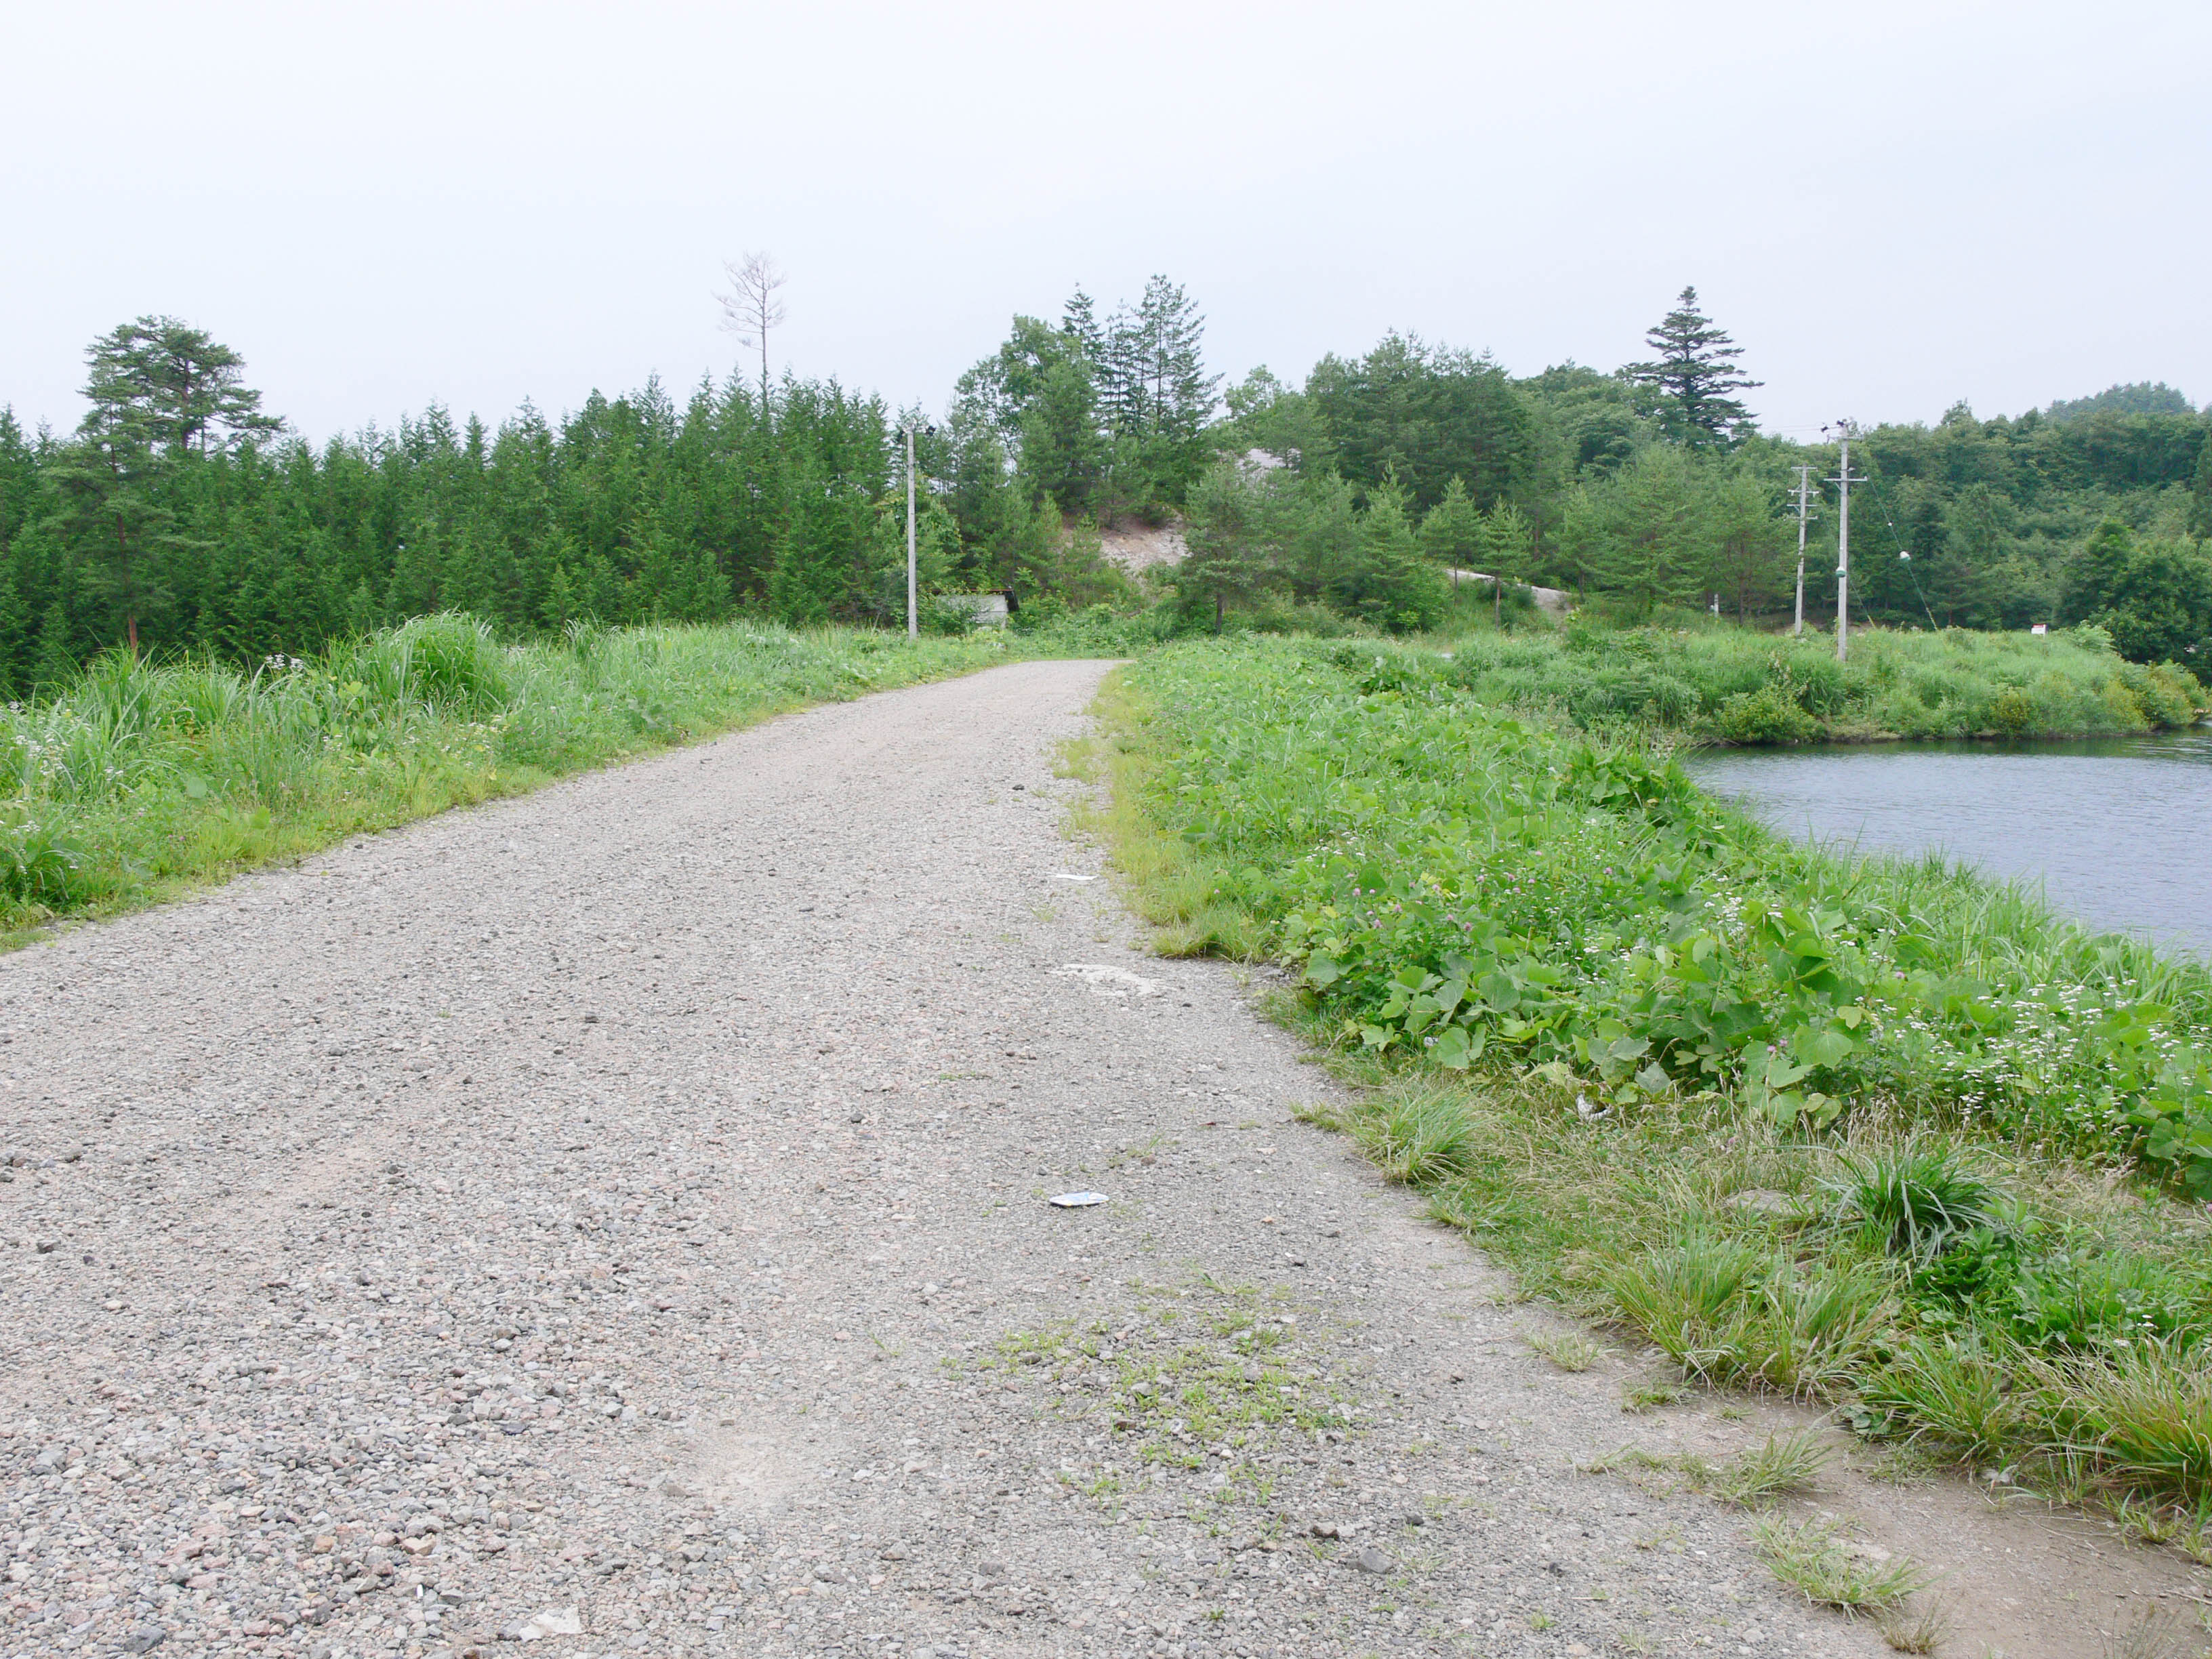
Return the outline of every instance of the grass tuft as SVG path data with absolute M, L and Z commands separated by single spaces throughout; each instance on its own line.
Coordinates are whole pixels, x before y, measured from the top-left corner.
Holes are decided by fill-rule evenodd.
M 1930 1261 L 1956 1239 L 1977 1229 L 1995 1229 L 2001 1220 L 1992 1185 L 1966 1164 L 1959 1147 L 1944 1141 L 1917 1139 L 1901 1146 L 1842 1159 L 1849 1176 L 1840 1187 L 1846 1216 L 1866 1227 L 1891 1255 L 1918 1262 Z
M 2193 1659 L 2204 1650 L 2185 1623 L 2165 1608 L 2154 1607 L 2143 1610 L 2122 1630 L 2107 1638 L 2102 1648 L 2104 1659 Z
M 1521 1333 L 1522 1340 L 1533 1350 L 1562 1370 L 1577 1374 L 1588 1370 L 1603 1352 L 1598 1344 L 1582 1334 L 1530 1330 Z
M 1844 1539 L 1839 1523 L 1820 1519 L 1794 1522 L 1777 1515 L 1755 1520 L 1752 1527 L 1753 1547 L 1779 1581 L 1796 1589 L 1810 1601 L 1856 1614 L 1892 1607 L 1935 1581 L 1936 1575 L 1905 1559 L 1882 1559 Z
M 1385 1088 L 1362 1103 L 1352 1118 L 1352 1133 L 1361 1148 L 1390 1181 L 1404 1184 L 1428 1184 L 1462 1172 L 1468 1165 L 1472 1121 L 1460 1091 L 1432 1085 L 1428 1087 Z
M 1689 1389 L 1680 1382 L 1669 1378 L 1634 1383 L 1623 1388 L 1622 1410 L 1641 1415 L 1660 1407 L 1671 1407 L 1680 1403 L 1689 1396 Z
M 1911 1655 L 1933 1655 L 1951 1636 L 1954 1626 L 1948 1598 L 1921 1597 L 1885 1606 L 1875 1613 L 1876 1628 L 1892 1650 Z
M 1685 1461 L 1683 1467 L 1692 1485 L 1722 1502 L 1747 1509 L 1764 1506 L 1782 1497 L 1802 1492 L 1809 1488 L 1815 1476 L 1833 1457 L 1833 1449 L 1820 1439 L 1816 1431 L 1806 1430 L 1782 1437 L 1770 1437 L 1760 1448 L 1740 1455 L 1717 1467 Z

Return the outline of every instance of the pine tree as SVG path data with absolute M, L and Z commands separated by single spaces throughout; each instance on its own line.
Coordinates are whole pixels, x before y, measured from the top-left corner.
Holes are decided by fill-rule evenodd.
M 84 559 L 88 587 L 114 605 L 131 653 L 137 653 L 140 619 L 170 597 L 155 558 L 175 520 L 167 501 L 167 465 L 149 436 L 151 423 L 129 402 L 96 402 L 80 426 L 78 438 L 58 457 L 52 473 L 64 499 L 67 525 Z
M 1718 484 L 1707 504 L 1712 550 L 1707 575 L 1709 587 L 1735 611 L 1740 623 L 1780 596 L 1784 571 L 1785 537 L 1769 491 L 1753 477 L 1739 477 Z
M 1662 431 L 1670 440 L 1696 449 L 1728 447 L 1753 432 L 1753 418 L 1742 403 L 1729 394 L 1763 385 L 1743 375 L 1734 364 L 1742 351 L 1699 310 L 1696 289 L 1686 286 L 1673 310 L 1647 334 L 1647 341 L 1658 354 L 1657 360 L 1628 366 L 1623 372 L 1653 397 Z
M 1367 507 L 1360 518 L 1358 556 L 1336 570 L 1325 592 L 1331 605 L 1343 614 L 1358 617 L 1395 633 L 1417 629 L 1437 620 L 1446 600 L 1440 572 L 1421 556 L 1420 544 L 1408 512 L 1406 494 L 1392 477 L 1370 492 Z
M 1450 574 L 1453 588 L 1456 589 L 1461 570 L 1475 567 L 1485 549 L 1483 514 L 1468 495 L 1462 480 L 1455 475 L 1449 481 L 1443 497 L 1421 520 L 1420 539 L 1427 556 Z
M 1215 632 L 1221 631 L 1231 604 L 1250 602 L 1273 585 L 1274 574 L 1268 542 L 1267 508 L 1261 480 L 1234 460 L 1224 459 L 1207 469 L 1189 489 L 1185 534 L 1188 555 L 1170 568 L 1168 577 L 1186 613 L 1194 617 L 1209 613 Z
M 1525 584 L 1530 580 L 1534 567 L 1535 526 L 1516 504 L 1500 500 L 1485 514 L 1482 529 L 1483 553 L 1486 567 L 1493 577 L 1492 598 L 1495 619 L 1502 625 L 1502 594 L 1507 584 Z
M 1152 465 L 1151 483 L 1169 501 L 1179 501 L 1205 461 L 1201 434 L 1216 408 L 1220 376 L 1206 374 L 1201 354 L 1205 319 L 1183 289 L 1158 274 L 1149 280 L 1138 313 L 1143 354 L 1145 434 Z
M 87 353 L 91 372 L 84 394 L 96 406 L 130 406 L 143 424 L 143 436 L 166 458 L 175 461 L 190 453 L 205 458 L 211 436 L 223 448 L 280 432 L 283 422 L 260 410 L 260 393 L 243 385 L 244 359 L 205 332 L 173 318 L 143 316 L 97 339 Z
M 1118 305 L 1107 320 L 1095 355 L 1100 411 L 1108 435 L 1117 446 L 1124 441 L 1140 442 L 1147 433 L 1146 346 L 1140 319 L 1125 305 Z
M 1688 603 L 1697 596 L 1705 571 L 1700 556 L 1703 502 L 1688 458 L 1678 450 L 1653 448 L 1596 491 L 1603 525 L 1597 572 L 1601 586 L 1626 600 L 1634 615 L 1647 617 L 1662 605 Z

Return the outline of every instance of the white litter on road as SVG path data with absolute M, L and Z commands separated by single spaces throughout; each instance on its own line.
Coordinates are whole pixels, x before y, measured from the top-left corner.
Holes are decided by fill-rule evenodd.
M 1054 971 L 1056 976 L 1079 978 L 1088 983 L 1095 994 L 1125 999 L 1133 994 L 1139 997 L 1160 994 L 1162 986 L 1122 968 L 1112 964 L 1073 963 Z
M 1086 1207 L 1104 1204 L 1109 1201 L 1109 1195 L 1093 1191 L 1079 1191 L 1054 1195 L 1048 1200 L 1053 1206 L 1066 1208 Z
M 520 1626 L 516 1639 L 526 1642 L 553 1636 L 581 1634 L 583 1627 L 578 1608 L 544 1610 Z
M 1078 883 L 1089 883 L 1098 878 L 1094 875 L 1087 875 L 1060 872 L 1052 872 L 1048 878 Z

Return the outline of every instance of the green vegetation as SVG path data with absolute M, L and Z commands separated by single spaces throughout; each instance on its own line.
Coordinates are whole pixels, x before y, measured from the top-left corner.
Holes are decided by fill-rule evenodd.
M 610 626 L 766 617 L 791 626 L 895 622 L 903 617 L 904 422 L 920 424 L 920 574 L 924 594 L 1006 588 L 1043 624 L 1104 605 L 1154 634 L 1226 629 L 1390 635 L 1465 625 L 1479 603 L 1502 631 L 1533 620 L 1527 583 L 1570 589 L 1595 617 L 1673 626 L 1712 611 L 1773 627 L 1789 614 L 1797 557 L 1788 496 L 1802 467 L 1818 495 L 1806 565 L 1808 621 L 1831 620 L 1836 449 L 1762 437 L 1742 400 L 1741 351 L 1686 291 L 1650 333 L 1652 359 L 1605 374 L 1569 362 L 1519 379 L 1490 359 L 1394 332 L 1362 356 L 1326 356 L 1297 386 L 1259 368 L 1225 392 L 1203 360 L 1204 319 L 1185 290 L 1162 276 L 1103 319 L 1079 290 L 1054 322 L 1019 315 L 1004 342 L 963 376 L 939 425 L 831 382 L 738 375 L 674 399 L 659 384 L 551 419 L 526 406 L 495 429 L 434 407 L 392 428 L 311 445 L 263 410 L 236 351 L 174 318 L 143 317 L 89 347 L 87 415 L 72 434 L 29 434 L 0 408 L 0 690 L 52 690 L 105 647 L 249 664 L 446 610 L 486 617 L 506 639 L 544 638 L 580 618 Z M 1856 620 L 1910 629 L 2097 625 L 2130 661 L 2212 666 L 2212 449 L 2206 419 L 2169 387 L 2133 386 L 2007 422 L 1953 409 L 1936 427 L 1875 425 L 1853 447 Z M 1182 519 L 1191 557 L 1134 580 L 1104 555 L 1101 530 Z M 2015 702 L 2002 713 L 2035 729 L 2107 729 L 2040 719 Z M 1955 699 L 1942 717 L 1882 729 L 1960 729 Z
M 0 928 L 15 932 L 57 915 L 114 913 L 254 866 L 459 805 L 524 791 L 564 774 L 757 721 L 804 702 L 846 698 L 1007 660 L 1012 641 L 996 636 L 921 641 L 853 630 L 664 625 L 617 631 L 579 624 L 556 643 L 502 647 L 482 622 L 444 615 L 334 645 L 317 659 L 274 659 L 250 673 L 202 662 L 155 667 L 112 652 L 46 699 L 0 711 Z
M 1170 951 L 1215 951 L 1287 965 L 1283 1011 L 1369 1090 L 1352 1108 L 1318 1113 L 1517 1272 L 1528 1291 L 1642 1332 L 1692 1378 L 1826 1401 L 1869 1437 L 1912 1442 L 2049 1490 L 2212 1521 L 2212 1277 L 2200 1196 L 2212 1190 L 2212 974 L 2129 939 L 2085 933 L 2020 894 L 1929 861 L 1846 860 L 1787 842 L 1701 795 L 1636 732 L 1592 735 L 1484 701 L 1461 661 L 1372 643 L 1245 641 L 1170 646 L 1123 671 L 1108 708 L 1116 798 L 1106 826 Z
M 2212 701 L 2191 674 L 2120 659 L 2103 631 L 2091 625 L 2044 637 L 1947 629 L 1933 634 L 1874 629 L 1855 636 L 1848 665 L 1836 662 L 1832 641 L 1760 635 L 1724 624 L 1692 629 L 1616 629 L 1577 622 L 1558 631 L 1480 629 L 1452 641 L 1450 660 L 1370 653 L 1371 673 L 1401 672 L 1460 687 L 1483 703 L 1534 715 L 1556 713 L 1587 732 L 1620 734 L 1674 731 L 1700 739 L 1747 744 L 1863 739 L 2123 734 L 2194 725 Z

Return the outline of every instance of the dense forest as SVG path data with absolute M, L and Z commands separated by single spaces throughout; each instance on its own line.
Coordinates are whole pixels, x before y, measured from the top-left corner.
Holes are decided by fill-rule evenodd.
M 440 410 L 315 446 L 262 407 L 240 356 L 200 329 L 167 317 L 125 323 L 88 349 L 88 413 L 74 434 L 30 433 L 0 410 L 0 680 L 20 695 L 111 646 L 253 661 L 434 610 L 469 611 L 520 636 L 576 621 L 705 620 L 745 611 L 794 623 L 895 621 L 903 613 L 903 425 L 919 429 L 922 578 L 928 592 L 1011 587 L 1031 618 L 1094 605 L 1155 607 L 1164 626 L 1367 624 L 1397 632 L 1442 619 L 1454 569 L 1566 587 L 1626 620 L 1705 609 L 1771 623 L 1789 611 L 1797 547 L 1791 493 L 1802 465 L 1814 483 L 1808 617 L 1825 621 L 1832 601 L 1836 449 L 1765 437 L 1742 401 L 1741 353 L 1687 291 L 1651 332 L 1652 359 L 1605 373 L 1570 362 L 1518 379 L 1488 358 L 1395 333 L 1358 358 L 1326 357 L 1297 386 L 1259 368 L 1226 389 L 1204 363 L 1204 319 L 1185 292 L 1163 276 L 1105 316 L 1079 290 L 1055 320 L 1018 316 L 1005 342 L 963 375 L 937 424 L 829 380 L 702 384 L 681 404 L 658 384 L 550 419 L 527 405 L 494 430 Z M 1978 420 L 1962 404 L 1935 425 L 1873 425 L 1853 445 L 1854 612 L 1899 625 L 1979 628 L 2095 620 L 2135 659 L 2193 663 L 2212 631 L 2212 424 L 2171 387 L 2131 385 L 2012 419 Z M 1182 520 L 1191 555 L 1140 587 L 1101 556 L 1098 526 Z

